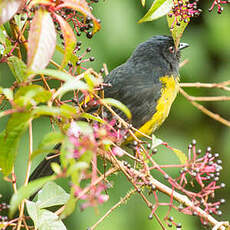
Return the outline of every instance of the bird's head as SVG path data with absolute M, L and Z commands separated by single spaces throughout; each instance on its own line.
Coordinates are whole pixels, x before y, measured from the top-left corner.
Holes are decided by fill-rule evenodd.
M 166 67 L 167 71 L 172 72 L 178 72 L 179 67 L 180 53 L 181 50 L 189 46 L 187 43 L 180 43 L 178 47 L 176 49 L 175 44 L 173 38 L 170 36 L 165 36 L 157 35 L 159 36 L 154 36 L 148 40 L 142 43 L 136 48 L 131 57 L 131 60 L 133 60 L 138 63 L 142 63 L 151 64 L 151 63 L 156 66 L 162 66 Z

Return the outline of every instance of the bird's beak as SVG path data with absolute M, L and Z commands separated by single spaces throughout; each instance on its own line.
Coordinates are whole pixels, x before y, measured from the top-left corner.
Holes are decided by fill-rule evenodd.
M 185 48 L 189 47 L 189 44 L 185 43 L 180 43 L 178 48 L 180 49 L 178 50 L 181 50 Z

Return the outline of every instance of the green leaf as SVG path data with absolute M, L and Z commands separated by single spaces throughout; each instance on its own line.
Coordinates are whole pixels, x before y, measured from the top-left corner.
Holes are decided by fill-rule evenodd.
M 51 92 L 50 92 L 42 87 L 43 86 L 35 85 L 30 85 L 28 86 L 20 87 L 18 91 L 16 92 L 15 97 L 15 103 L 20 106 L 35 105 L 40 103 L 44 103 L 50 100 L 52 96 Z
M 99 117 L 93 116 L 92 114 L 88 113 L 82 113 L 81 115 L 80 113 L 80 117 L 92 120 L 99 122 L 103 124 L 104 123 L 106 123 L 106 121 Z
M 31 160 L 32 158 L 32 160 L 37 156 L 41 154 L 48 155 L 46 154 L 53 153 L 58 153 L 58 151 L 53 149 L 52 147 L 46 147 L 48 148 L 41 149 L 37 149 L 32 152 Z
M 153 149 L 162 144 L 164 142 L 162 140 L 158 138 L 153 134 L 152 135 L 152 144 L 151 149 Z
M 145 0 L 141 0 L 141 3 L 144 8 L 145 5 Z
M 87 85 L 88 84 L 86 84 L 82 81 L 75 78 L 72 79 L 67 81 L 56 91 L 56 92 L 53 96 L 53 98 L 55 98 L 59 96 L 60 97 L 61 97 L 67 92 L 75 90 L 87 90 L 89 89 Z
M 72 53 L 71 52 L 69 59 L 69 60 L 71 63 L 75 63 L 79 61 L 79 58 L 75 55 Z M 64 55 L 65 53 L 65 48 L 64 50 L 61 46 L 57 45 L 56 46 L 56 50 L 60 52 L 60 53 Z
M 39 193 L 38 194 L 38 199 L 36 203 L 38 208 L 46 208 L 58 205 L 62 205 L 66 203 L 69 199 L 70 195 L 67 193 L 66 193 L 64 189 L 63 189 L 55 183 L 51 181 L 47 183 L 46 183 Z
M 188 160 L 186 154 L 179 150 L 175 148 L 171 148 L 173 147 L 169 148 L 172 149 L 172 150 L 176 155 L 180 161 L 182 163 L 180 164 L 185 164 L 187 161 Z
M 137 22 L 140 23 L 148 21 L 152 21 L 157 19 L 169 13 L 169 12 L 172 8 L 173 4 L 173 1 L 171 0 L 155 0 L 152 5 L 151 7 L 144 17 Z
M 37 106 L 32 112 L 32 113 L 35 119 L 36 118 L 42 116 L 60 116 L 61 114 L 60 108 L 56 107 L 45 106 L 41 105 L 42 106 Z
M 63 35 L 64 39 L 64 47 L 65 45 L 64 57 L 61 65 L 61 69 L 62 69 L 67 65 L 70 58 L 75 48 L 76 44 L 76 38 L 74 33 L 71 27 L 67 21 L 62 18 L 62 17 L 57 14 L 55 14 L 55 18 L 56 18 L 61 28 L 61 31 Z
M 22 13 L 18 15 L 16 14 L 14 17 L 15 21 L 20 31 L 21 31 L 23 27 L 27 21 L 28 16 L 27 13 L 22 14 Z M 21 19 L 24 18 L 24 20 Z
M 170 16 L 167 16 L 168 24 L 169 27 L 173 38 L 175 43 L 175 45 L 177 48 L 180 42 L 180 38 L 182 37 L 184 31 L 188 24 L 190 20 L 190 18 L 187 18 L 187 22 L 184 22 L 184 20 L 181 20 L 181 16 L 179 16 L 175 17 L 173 13 L 173 16 L 169 17 Z M 175 21 L 177 21 L 181 24 L 180 25 L 176 25 Z M 187 0 L 181 0 L 185 3 L 185 1 Z M 185 4 L 183 4 L 185 5 L 187 4 Z
M 70 143 L 69 137 L 65 137 L 65 138 L 61 146 L 60 153 L 60 158 L 61 164 L 63 168 L 66 168 L 67 166 L 70 162 L 70 160 L 72 160 L 68 155 L 72 153 L 73 153 L 74 147 L 73 143 L 71 141 Z
M 50 177 L 45 177 L 35 180 L 31 182 L 27 185 L 26 186 L 22 186 L 17 192 L 12 195 L 10 202 L 10 207 L 9 214 L 11 218 L 15 212 L 20 204 L 24 199 L 28 199 L 28 198 L 39 190 L 43 185 L 49 181 L 54 180 L 57 178 L 54 176 L 48 176 Z
M 70 214 L 74 212 L 77 200 L 74 195 L 75 193 L 73 186 L 71 189 L 70 197 L 67 203 L 66 203 L 64 211 L 62 212 L 60 218 L 63 219 L 70 215 Z
M 3 25 L 1 25 L 0 28 L 0 43 L 5 44 L 6 43 L 6 39 L 8 36 L 6 31 Z
M 26 201 L 26 204 L 27 210 L 30 216 L 34 222 L 36 229 L 43 230 L 66 230 L 66 227 L 56 214 L 52 212 L 45 209 L 39 209 L 35 203 L 30 201 Z
M 9 88 L 4 88 L 3 87 L 2 92 L 6 98 L 8 100 L 12 101 L 13 99 L 13 90 Z
M 112 98 L 103 98 L 105 99 L 101 99 L 101 102 L 115 107 L 122 111 L 127 117 L 129 119 L 131 119 L 132 116 L 130 111 L 129 110 L 124 104 L 117 100 Z
M 77 112 L 76 106 L 75 108 L 74 106 L 67 104 L 63 104 L 64 105 L 61 105 L 60 109 L 61 111 L 61 115 L 67 118 L 72 118 L 76 116 Z
M 47 134 L 46 134 L 42 141 L 39 145 L 39 148 L 52 147 L 53 147 L 57 144 L 63 141 L 65 136 L 66 135 L 64 135 L 60 132 L 51 132 Z
M 4 26 L 2 24 L 0 27 L 0 47 L 1 45 L 0 51 L 0 55 L 4 55 L 9 53 L 13 47 Z
M 95 86 L 98 86 L 103 82 L 102 79 L 96 78 L 94 76 L 87 73 L 85 75 L 84 73 L 84 78 L 86 82 L 89 87 L 89 90 L 92 91 Z
M 77 172 L 80 171 L 87 169 L 89 166 L 89 164 L 85 162 L 75 162 L 77 163 L 73 164 L 68 168 L 67 173 L 68 176 L 71 176 L 72 174 Z
M 58 163 L 54 162 L 53 162 L 50 164 L 51 168 L 56 175 L 60 175 L 62 173 L 62 169 L 60 165 Z
M 31 159 L 33 159 L 39 154 L 44 153 L 48 153 L 53 151 L 54 146 L 63 141 L 65 136 L 60 132 L 51 132 L 45 135 L 45 136 L 39 145 L 37 150 L 34 151 L 31 156 Z
M 20 139 L 22 135 L 26 130 L 29 124 L 29 120 L 31 119 L 31 114 L 29 113 L 14 113 L 9 119 L 6 128 L 0 135 L 0 144 L 1 148 L 0 149 L 0 168 L 2 168 L 2 171 L 5 176 L 7 176 L 11 173 L 17 153 L 18 144 Z
M 45 70 L 30 71 L 29 74 L 42 74 L 50 76 L 54 78 L 55 79 L 63 81 L 68 81 L 73 79 L 73 76 L 68 73 L 63 72 L 63 71 L 51 69 L 43 69 Z
M 18 82 L 22 82 L 26 80 L 27 79 L 27 75 L 26 70 L 27 72 L 27 67 L 25 63 L 22 60 L 15 56 L 10 56 L 12 57 L 7 58 L 7 62 L 15 78 Z

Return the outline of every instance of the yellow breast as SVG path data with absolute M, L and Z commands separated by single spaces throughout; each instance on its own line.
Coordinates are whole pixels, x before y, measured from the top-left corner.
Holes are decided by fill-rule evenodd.
M 175 80 L 174 76 L 168 77 L 165 76 L 160 78 L 161 84 L 162 82 L 161 96 L 157 102 L 156 111 L 156 112 L 151 119 L 151 120 L 144 124 L 139 130 L 142 133 L 137 132 L 134 134 L 138 137 L 142 137 L 141 133 L 148 134 L 146 135 L 151 135 L 164 121 L 167 117 L 169 113 L 172 104 L 179 90 L 179 86 L 178 79 Z

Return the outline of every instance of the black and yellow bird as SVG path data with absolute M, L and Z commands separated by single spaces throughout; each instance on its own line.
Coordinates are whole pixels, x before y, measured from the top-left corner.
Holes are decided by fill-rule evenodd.
M 110 87 L 105 87 L 104 92 L 105 97 L 117 99 L 127 106 L 131 112 L 132 116 L 131 124 L 140 131 L 135 134 L 140 137 L 142 133 L 149 135 L 153 133 L 164 121 L 168 115 L 172 104 L 179 90 L 179 69 L 180 51 L 189 45 L 185 43 L 181 43 L 176 48 L 172 37 L 168 36 L 155 36 L 138 45 L 130 57 L 127 61 L 110 72 L 105 79 L 105 83 L 110 83 Z M 58 158 L 53 158 L 49 160 L 44 159 L 31 175 L 30 180 L 33 180 L 39 177 L 45 176 L 53 174 L 49 164 L 53 161 L 59 162 Z

